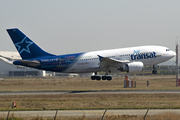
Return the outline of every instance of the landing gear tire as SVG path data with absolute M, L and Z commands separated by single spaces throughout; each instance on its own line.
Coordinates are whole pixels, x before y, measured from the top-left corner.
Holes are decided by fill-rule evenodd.
M 102 76 L 102 80 L 106 80 L 111 81 L 112 79 L 112 77 L 110 76 Z
M 111 76 L 107 76 L 106 78 L 109 82 L 110 80 L 111 82 L 112 78 Z
M 153 74 L 157 74 L 156 66 L 154 64 L 153 67 L 153 71 L 152 72 Z
M 96 80 L 100 81 L 101 79 L 101 77 L 100 76 L 96 76 Z
M 153 70 L 152 72 L 153 74 L 157 74 L 157 70 Z
M 91 76 L 91 80 L 95 80 L 96 78 L 96 76 Z
M 101 77 L 99 76 L 91 76 L 91 80 L 96 80 L 100 81 L 101 79 Z
M 106 80 L 108 78 L 106 76 L 102 76 L 102 80 Z

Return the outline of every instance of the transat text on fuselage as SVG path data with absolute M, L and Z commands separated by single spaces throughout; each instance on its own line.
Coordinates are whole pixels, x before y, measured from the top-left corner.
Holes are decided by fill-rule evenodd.
M 156 58 L 156 52 L 151 52 L 149 53 L 139 53 L 131 54 L 131 60 L 136 60 L 145 59 L 152 58 Z

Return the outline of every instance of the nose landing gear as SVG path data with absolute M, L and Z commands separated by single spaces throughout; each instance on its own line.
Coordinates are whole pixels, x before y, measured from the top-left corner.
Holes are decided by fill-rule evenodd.
M 152 73 L 155 74 L 157 74 L 157 71 L 155 65 L 153 65 L 153 69 Z

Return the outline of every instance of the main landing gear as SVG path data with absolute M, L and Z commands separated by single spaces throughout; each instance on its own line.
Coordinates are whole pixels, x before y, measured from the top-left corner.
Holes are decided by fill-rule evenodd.
M 152 73 L 155 74 L 157 74 L 157 69 L 156 71 L 155 65 L 153 65 L 153 69 Z
M 112 77 L 110 76 L 102 76 L 102 80 L 106 80 L 111 81 L 112 79 Z M 91 76 L 91 80 L 99 80 L 97 81 L 101 80 L 101 76 Z
M 101 80 L 101 76 L 97 76 L 97 72 L 96 71 L 94 76 L 91 76 L 91 80 L 96 80 L 100 81 Z M 102 80 L 106 80 L 111 81 L 112 79 L 112 77 L 110 76 L 106 76 L 107 74 L 107 72 L 105 76 L 102 76 Z M 110 72 L 110 71 L 109 70 L 109 72 Z

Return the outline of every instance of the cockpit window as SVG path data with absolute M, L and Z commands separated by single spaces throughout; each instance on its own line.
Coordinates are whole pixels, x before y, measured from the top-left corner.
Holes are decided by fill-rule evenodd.
M 170 49 L 166 49 L 166 51 L 170 51 Z

